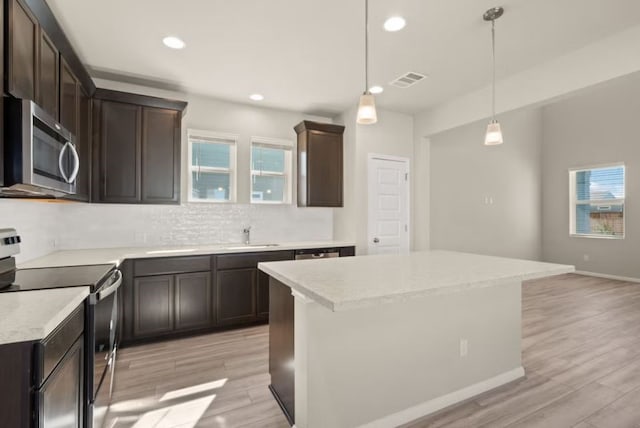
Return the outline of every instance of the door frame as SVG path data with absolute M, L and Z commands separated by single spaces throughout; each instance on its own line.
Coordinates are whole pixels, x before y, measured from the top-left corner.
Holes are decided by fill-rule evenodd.
M 371 196 L 375 190 L 375 184 L 371 177 L 372 170 L 371 165 L 373 160 L 379 160 L 397 162 L 405 164 L 407 177 L 406 182 L 406 220 L 408 243 L 407 251 L 411 251 L 411 165 L 410 158 L 392 155 L 373 153 L 368 153 L 367 160 L 367 191 L 367 244 L 366 248 L 368 253 L 373 239 L 372 230 L 372 220 L 371 216 L 372 212 L 372 200 Z

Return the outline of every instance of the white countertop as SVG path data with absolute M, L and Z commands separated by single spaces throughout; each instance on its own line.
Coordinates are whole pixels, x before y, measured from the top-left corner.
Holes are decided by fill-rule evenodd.
M 456 292 L 466 289 L 489 286 L 502 283 L 506 280 L 525 280 L 545 277 L 576 271 L 572 266 L 437 250 L 439 251 L 414 252 L 406 255 L 376 255 L 318 260 L 308 260 L 259 263 L 258 268 L 308 298 L 334 311 L 344 310 L 428 295 Z
M 66 288 L 0 293 L 0 344 L 5 344 L 44 339 L 81 304 L 89 294 L 89 287 L 71 287 Z
M 318 241 L 314 242 L 302 242 L 282 243 L 272 246 L 257 243 L 252 245 L 236 244 L 201 245 L 169 247 L 137 247 L 67 250 L 57 251 L 45 256 L 19 264 L 19 269 L 32 268 L 85 265 L 102 264 L 120 264 L 126 259 L 185 256 L 196 255 L 239 253 L 288 250 L 324 248 L 355 246 L 353 242 L 331 241 Z

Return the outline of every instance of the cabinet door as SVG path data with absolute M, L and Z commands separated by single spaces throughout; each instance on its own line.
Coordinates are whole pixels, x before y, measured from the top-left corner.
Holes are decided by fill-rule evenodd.
M 77 185 L 76 194 L 74 199 L 85 201 L 89 201 L 90 191 L 90 184 L 89 186 L 91 158 L 90 152 L 91 146 L 91 100 L 79 83 L 78 85 L 79 90 L 78 95 L 78 119 L 76 139 L 76 146 L 80 160 L 80 167 L 77 178 Z
M 79 87 L 78 82 L 75 76 L 66 62 L 63 57 L 61 61 L 60 72 L 60 123 L 75 136 L 77 137 L 78 133 L 78 107 L 79 95 L 78 97 Z
M 53 43 L 41 28 L 39 32 L 38 69 L 38 89 L 37 104 L 50 114 L 58 121 L 59 91 L 59 52 Z
M 308 132 L 307 149 L 307 190 L 308 206 L 343 207 L 343 140 L 342 135 L 313 130 Z
M 134 280 L 133 306 L 134 314 L 134 326 L 133 333 L 135 337 L 141 337 L 158 335 L 171 332 L 173 330 L 174 282 L 174 277 L 170 275 L 161 275 L 163 276 L 141 277 Z
M 38 405 L 38 428 L 45 428 L 62 426 L 72 428 L 82 428 L 83 412 L 83 376 L 84 370 L 83 347 L 83 335 L 74 344 L 44 384 L 40 390 L 36 392 Z
M 141 107 L 132 104 L 108 101 L 100 101 L 98 115 L 99 119 L 99 136 L 98 169 L 97 173 L 98 177 L 96 201 L 101 202 L 110 202 L 133 203 L 140 201 L 140 176 L 139 169 L 140 161 Z
M 257 298 L 257 317 L 260 319 L 268 319 L 269 315 L 269 275 L 261 271 L 258 271 Z
M 239 269 L 217 271 L 216 276 L 216 312 L 217 322 L 222 325 L 243 322 L 247 322 L 255 320 L 256 306 L 255 295 L 256 297 L 256 279 L 257 269 L 253 268 Z
M 19 0 L 7 0 L 7 22 L 8 36 L 7 45 L 8 49 L 7 56 L 8 63 L 6 68 L 8 72 L 7 79 L 7 91 L 17 98 L 36 100 L 37 90 L 36 86 L 37 76 L 37 64 L 38 26 L 37 21 L 29 9 Z
M 142 130 L 142 202 L 155 203 L 179 203 L 180 181 L 180 111 L 148 107 L 143 107 Z
M 257 286 L 257 318 L 263 320 L 268 320 L 269 316 L 269 275 L 259 270 L 258 269 Z M 260 254 L 259 262 L 279 261 L 294 260 L 294 253 L 291 251 L 278 251 L 280 252 L 264 253 Z
M 198 273 L 180 274 L 175 276 L 175 326 L 176 330 L 187 330 L 208 327 L 211 323 L 211 309 L 212 305 L 211 292 L 211 272 L 200 272 Z

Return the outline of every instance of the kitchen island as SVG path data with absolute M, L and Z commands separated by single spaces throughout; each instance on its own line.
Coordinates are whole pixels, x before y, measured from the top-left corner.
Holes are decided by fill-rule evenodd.
M 335 427 L 395 427 L 525 376 L 521 361 L 521 281 L 574 272 L 571 266 L 444 251 L 431 251 L 399 255 L 387 255 L 287 262 L 261 263 L 258 268 L 270 275 L 270 357 L 271 389 L 290 421 L 298 428 Z

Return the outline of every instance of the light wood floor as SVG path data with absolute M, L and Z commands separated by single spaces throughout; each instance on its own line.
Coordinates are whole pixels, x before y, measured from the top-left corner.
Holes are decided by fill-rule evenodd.
M 406 426 L 412 428 L 492 427 L 597 428 L 640 427 L 640 285 L 575 275 L 564 275 L 556 278 L 526 282 L 523 288 L 523 362 L 527 375 L 521 380 Z M 288 425 L 268 390 L 268 327 L 263 326 L 121 350 L 111 415 L 118 418 L 115 427 L 180 427 L 239 427 L 284 428 Z

